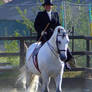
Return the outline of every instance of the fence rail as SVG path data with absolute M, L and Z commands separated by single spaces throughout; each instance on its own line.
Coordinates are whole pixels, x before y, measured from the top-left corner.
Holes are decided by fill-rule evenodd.
M 24 42 L 28 40 L 34 40 L 37 38 L 34 36 L 32 37 L 0 37 L 0 40 L 16 40 L 20 41 L 20 46 L 19 44 L 20 50 L 20 51 L 16 53 L 0 53 L 0 57 L 14 56 L 20 56 L 20 65 L 21 67 L 24 63 L 25 59 L 25 53 L 24 48 L 25 50 Z M 72 39 L 72 41 L 76 39 L 81 39 L 86 40 L 86 47 L 85 51 L 81 51 L 75 52 L 74 50 L 74 46 L 73 48 L 74 42 L 72 46 L 73 52 L 72 50 L 73 55 L 86 55 L 87 60 L 86 61 L 86 66 L 89 67 L 90 67 L 90 59 L 89 55 L 92 55 L 92 52 L 90 50 L 90 40 L 92 40 L 92 37 L 90 36 L 70 36 L 70 39 Z

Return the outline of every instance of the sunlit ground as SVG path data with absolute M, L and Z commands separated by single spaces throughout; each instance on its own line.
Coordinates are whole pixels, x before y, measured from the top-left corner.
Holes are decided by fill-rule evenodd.
M 62 89 L 63 87 L 63 92 L 92 92 L 92 86 L 91 88 L 92 84 L 92 80 L 88 80 L 78 79 L 64 79 L 63 82 Z M 8 81 L 8 83 L 5 82 L 7 81 L 3 81 L 3 86 L 1 82 L 0 83 L 0 92 L 25 92 L 23 88 L 18 86 L 18 88 L 11 84 L 14 84 Z M 53 80 L 50 85 L 50 92 L 55 92 L 55 86 Z M 40 90 L 42 89 L 40 87 L 38 92 L 42 92 Z M 32 89 L 30 92 L 34 92 Z
M 88 73 L 86 76 L 85 75 L 83 72 L 79 71 L 77 72 L 65 72 L 63 78 L 64 78 L 63 81 L 62 86 L 63 92 L 92 92 L 92 75 L 88 80 L 88 76 L 87 75 L 89 75 Z M 2 73 L 0 73 L 0 92 L 25 92 L 21 85 L 16 84 L 16 81 L 18 73 L 16 72 L 19 70 L 13 70 L 13 71 Z M 50 92 L 56 92 L 55 89 L 56 88 L 54 82 L 52 78 L 50 85 L 49 84 Z M 39 90 L 38 92 L 41 92 L 41 87 L 40 85 Z M 36 79 L 34 84 L 36 84 L 37 80 L 36 82 Z M 30 92 L 35 92 L 31 90 Z M 86 78 L 85 80 L 84 77 Z M 65 78 L 66 77 L 68 78 Z

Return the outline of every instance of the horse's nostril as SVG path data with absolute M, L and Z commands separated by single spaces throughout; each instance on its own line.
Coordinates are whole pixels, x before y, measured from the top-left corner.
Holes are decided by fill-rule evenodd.
M 65 55 L 60 55 L 60 59 L 63 61 L 65 61 L 67 58 L 67 56 Z

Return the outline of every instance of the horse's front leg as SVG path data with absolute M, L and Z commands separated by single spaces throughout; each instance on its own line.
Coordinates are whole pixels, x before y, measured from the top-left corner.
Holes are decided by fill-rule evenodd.
M 62 75 L 57 75 L 59 76 L 55 77 L 56 87 L 56 92 L 62 92 L 61 86 L 62 84 Z
M 61 86 L 62 82 L 62 78 L 59 74 L 56 78 L 55 76 L 56 88 L 56 92 L 62 92 Z
M 49 92 L 49 88 L 48 87 L 50 80 L 49 76 L 47 74 L 43 73 L 42 76 L 42 91 L 40 92 Z
M 62 63 L 62 68 L 61 66 L 60 73 L 55 77 L 54 77 L 56 84 L 56 92 L 62 92 L 61 86 L 62 84 L 62 80 L 64 69 L 64 63 Z

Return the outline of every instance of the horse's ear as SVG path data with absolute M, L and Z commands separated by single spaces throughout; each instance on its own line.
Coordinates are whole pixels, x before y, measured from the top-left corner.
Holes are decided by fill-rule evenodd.
M 72 30 L 67 30 L 68 35 L 70 33 L 72 33 Z
M 59 34 L 61 29 L 59 28 L 58 28 L 58 32 Z

